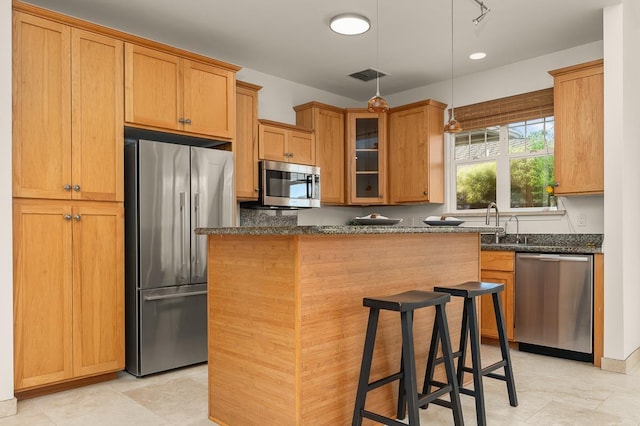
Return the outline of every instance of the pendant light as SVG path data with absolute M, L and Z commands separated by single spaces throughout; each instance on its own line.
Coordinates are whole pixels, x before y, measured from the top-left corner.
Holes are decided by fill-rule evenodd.
M 368 111 L 371 112 L 381 113 L 389 111 L 389 105 L 387 101 L 380 96 L 379 83 L 379 71 L 376 70 L 376 95 L 368 100 Z M 376 23 L 377 21 L 376 35 L 377 39 L 376 44 L 376 67 L 378 67 L 379 59 L 380 26 L 379 13 L 379 0 L 377 0 L 376 5 Z
M 454 39 L 454 0 L 451 0 L 451 107 L 449 113 L 449 121 L 445 124 L 444 129 L 444 133 L 458 133 L 462 131 L 462 128 L 458 122 L 455 118 L 454 107 Z

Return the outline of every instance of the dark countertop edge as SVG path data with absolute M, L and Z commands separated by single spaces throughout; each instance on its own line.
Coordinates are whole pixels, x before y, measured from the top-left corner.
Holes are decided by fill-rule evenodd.
M 196 228 L 195 233 L 199 235 L 338 235 L 342 234 L 346 235 L 367 234 L 411 234 L 434 233 L 472 233 L 503 232 L 503 227 L 438 227 L 420 226 L 414 227 L 392 226 L 335 226 L 282 226 L 246 227 L 248 226 L 235 227 Z
M 483 243 L 481 246 L 481 250 L 486 251 L 507 251 L 535 253 L 556 253 L 560 254 L 564 253 L 571 254 L 592 254 L 603 253 L 602 247 L 596 246 L 574 246 L 552 245 L 535 245 L 513 244 L 487 244 Z

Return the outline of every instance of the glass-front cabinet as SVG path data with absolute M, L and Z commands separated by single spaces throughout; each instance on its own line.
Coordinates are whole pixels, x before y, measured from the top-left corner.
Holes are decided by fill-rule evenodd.
M 349 204 L 385 204 L 388 200 L 387 180 L 386 175 L 386 134 L 387 118 L 386 114 L 371 113 L 364 109 L 347 109 L 347 116 L 346 143 L 348 156 L 347 171 L 347 187 Z

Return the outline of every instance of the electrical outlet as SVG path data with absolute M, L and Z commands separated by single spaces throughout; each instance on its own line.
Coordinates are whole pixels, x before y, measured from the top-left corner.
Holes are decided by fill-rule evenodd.
M 586 213 L 579 213 L 577 216 L 577 226 L 583 227 L 587 225 L 587 217 Z

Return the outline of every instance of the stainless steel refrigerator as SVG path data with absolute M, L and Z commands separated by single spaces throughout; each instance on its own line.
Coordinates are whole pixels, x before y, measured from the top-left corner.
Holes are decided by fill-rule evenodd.
M 207 237 L 194 235 L 194 228 L 201 227 L 233 226 L 234 207 L 233 154 L 227 151 L 139 139 L 125 139 L 125 204 L 126 370 L 137 377 L 207 361 Z

